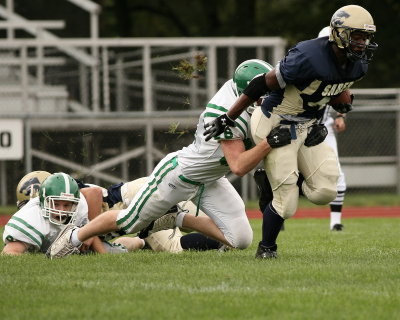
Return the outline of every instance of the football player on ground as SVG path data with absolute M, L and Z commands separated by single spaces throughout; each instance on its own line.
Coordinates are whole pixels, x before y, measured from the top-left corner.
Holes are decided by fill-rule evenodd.
M 59 173 L 51 174 L 45 171 L 34 171 L 23 177 L 17 187 L 17 205 L 19 209 L 11 218 L 5 227 L 3 235 L 4 247 L 1 254 L 18 255 L 27 252 L 40 252 L 45 253 L 60 231 L 68 224 L 80 226 L 86 224 L 88 220 L 99 215 L 102 197 L 101 191 L 94 188 L 87 188 L 81 192 L 75 180 L 65 173 Z M 90 250 L 100 253 L 123 253 L 129 251 L 124 246 L 101 241 L 97 236 L 85 242 L 80 250 L 84 252 Z M 143 241 L 134 243 L 131 240 L 128 244 L 130 250 L 135 250 L 143 246 Z M 79 249 L 74 252 L 79 254 Z
M 164 230 L 152 234 L 143 240 L 138 237 L 121 237 L 118 233 L 99 236 L 106 248 L 113 246 L 117 248 L 119 244 L 128 249 L 128 251 L 134 251 L 143 248 L 145 244 L 147 248 L 156 251 L 165 251 L 174 253 L 178 253 L 184 250 L 208 250 L 217 249 L 221 250 L 225 249 L 222 244 L 201 234 L 194 233 L 183 235 L 179 228 Z M 107 189 L 91 184 L 86 184 L 82 181 L 76 180 L 82 194 L 87 198 L 91 196 L 96 197 L 91 202 L 92 207 L 94 206 L 95 210 L 89 210 L 92 219 L 99 214 L 110 209 L 121 209 L 126 208 L 130 201 L 148 178 L 141 178 L 127 183 L 121 183 L 111 186 Z M 22 177 L 16 189 L 17 205 L 19 210 L 32 199 L 39 196 L 40 187 L 44 180 L 51 175 L 48 171 L 34 171 Z M 187 203 L 185 210 L 189 213 L 196 214 L 196 207 L 191 203 Z M 97 252 L 96 250 L 90 249 L 84 252 Z M 176 205 L 172 210 L 180 210 Z M 97 188 L 97 192 L 93 192 L 92 188 Z M 200 210 L 199 215 L 205 215 Z M 101 200 L 101 209 L 98 205 Z M 100 192 L 103 197 L 98 197 Z M 7 250 L 11 249 L 8 246 Z
M 251 118 L 251 127 L 253 139 L 257 143 L 278 126 L 289 126 L 292 136 L 291 144 L 272 150 L 263 163 L 273 192 L 273 199 L 263 213 L 262 240 L 259 244 L 255 258 L 277 258 L 277 246 L 276 241 L 284 221 L 294 215 L 297 209 L 299 193 L 299 186 L 307 199 L 316 204 L 328 204 L 336 198 L 339 173 L 337 156 L 327 144 L 322 143 L 328 131 L 325 126 L 318 124 L 327 103 L 365 76 L 372 53 L 378 47 L 372 40 L 376 28 L 369 12 L 358 5 L 349 5 L 336 10 L 331 19 L 329 37 L 318 38 L 301 42 L 291 49 L 273 70 L 253 79 L 245 89 L 239 99 L 223 114 L 207 125 L 205 133 L 207 140 L 232 130 L 244 109 L 266 93 L 270 93 L 264 100 L 261 108 L 256 109 Z M 337 112 L 343 114 L 351 110 L 351 104 L 332 105 Z M 305 179 L 298 184 L 299 171 Z
M 118 230 L 125 233 L 135 233 L 143 229 L 150 234 L 160 230 L 177 226 L 197 231 L 231 247 L 243 249 L 251 245 L 253 233 L 245 211 L 245 206 L 240 196 L 225 176 L 230 170 L 241 177 L 252 169 L 274 148 L 281 147 L 291 142 L 289 129 L 276 128 L 254 147 L 246 151 L 246 146 L 250 139 L 249 125 L 250 113 L 244 111 L 237 120 L 234 127 L 228 128 L 209 143 L 204 140 L 204 124 L 225 113 L 238 97 L 246 85 L 257 75 L 270 71 L 272 66 L 262 60 L 250 60 L 243 63 L 236 69 L 233 79 L 227 81 L 207 105 L 199 120 L 194 143 L 178 151 L 168 154 L 156 167 L 147 181 L 132 200 L 127 209 L 107 211 L 82 228 L 67 227 L 50 248 L 49 255 L 52 259 L 67 256 L 84 241 L 94 236 Z M 191 201 L 208 216 L 196 217 L 185 212 L 162 214 L 181 201 Z M 158 218 L 157 223 L 151 223 Z

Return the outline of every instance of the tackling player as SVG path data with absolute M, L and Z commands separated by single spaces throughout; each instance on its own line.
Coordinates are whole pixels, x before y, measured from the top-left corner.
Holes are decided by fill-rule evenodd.
M 261 107 L 255 110 L 251 119 L 252 137 L 257 144 L 277 126 L 289 126 L 292 136 L 292 144 L 271 151 L 264 161 L 264 165 L 273 193 L 273 199 L 263 213 L 263 224 L 262 239 L 256 253 L 256 258 L 277 258 L 277 246 L 276 241 L 284 221 L 294 215 L 298 206 L 299 186 L 310 201 L 316 204 L 327 204 L 336 198 L 337 190 L 337 182 L 339 175 L 337 156 L 331 148 L 322 142 L 325 138 L 327 133 L 326 127 L 317 123 L 321 117 L 326 104 L 365 76 L 374 51 L 378 45 L 372 41 L 376 28 L 369 12 L 358 5 L 348 5 L 337 10 L 331 17 L 329 38 L 318 38 L 301 42 L 291 49 L 273 70 L 253 79 L 245 89 L 239 99 L 224 113 L 208 124 L 205 133 L 207 140 L 231 130 L 244 109 L 265 94 L 269 93 Z M 332 107 L 342 114 L 351 110 L 351 104 L 341 104 Z M 299 171 L 306 180 L 297 185 Z M 310 138 L 310 133 L 314 133 L 314 138 Z
M 266 62 L 259 60 L 250 60 L 243 63 L 236 69 L 233 79 L 227 81 L 211 100 L 200 117 L 193 143 L 179 151 L 168 154 L 156 167 L 145 184 L 139 191 L 126 209 L 108 211 L 81 228 L 67 227 L 50 248 L 49 257 L 56 258 L 66 256 L 84 241 L 93 236 L 119 230 L 126 233 L 135 233 L 147 227 L 149 234 L 160 230 L 177 226 L 198 231 L 228 246 L 241 249 L 247 248 L 252 242 L 252 230 L 246 214 L 243 200 L 225 176 L 230 170 L 241 177 L 252 169 L 274 148 L 282 147 L 290 142 L 291 137 L 288 129 L 277 128 L 267 135 L 253 148 L 246 150 L 250 136 L 249 127 L 250 113 L 244 111 L 236 121 L 235 126 L 217 136 L 211 142 L 206 142 L 204 136 L 204 124 L 225 113 L 234 102 L 248 83 L 257 75 L 270 71 L 272 67 Z M 182 201 L 191 201 L 208 216 L 195 217 L 184 212 L 162 215 L 173 206 Z M 161 216 L 158 223 L 151 223 Z

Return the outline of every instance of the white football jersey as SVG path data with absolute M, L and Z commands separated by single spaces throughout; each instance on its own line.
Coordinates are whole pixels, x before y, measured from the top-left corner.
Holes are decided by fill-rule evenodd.
M 181 167 L 185 177 L 195 181 L 204 183 L 217 180 L 230 171 L 229 167 L 225 159 L 219 140 L 244 140 L 246 147 L 250 147 L 251 143 L 249 126 L 250 120 L 250 114 L 245 110 L 235 121 L 235 127 L 228 127 L 223 134 L 206 142 L 204 134 L 204 125 L 215 120 L 215 118 L 227 112 L 234 103 L 238 97 L 233 88 L 233 79 L 227 81 L 208 103 L 206 108 L 200 117 L 195 135 L 195 139 L 193 143 L 177 152 L 178 158 L 178 162 Z
M 13 215 L 5 227 L 3 235 L 3 242 L 6 244 L 15 241 L 20 241 L 29 245 L 29 251 L 33 252 L 37 252 L 37 251 L 45 253 L 51 244 L 65 225 L 56 225 L 50 222 L 48 218 L 44 218 L 42 215 L 40 206 L 39 197 L 37 197 L 32 199 L 23 207 Z M 74 224 L 78 226 L 81 226 L 88 223 L 88 206 L 85 198 L 81 193 Z

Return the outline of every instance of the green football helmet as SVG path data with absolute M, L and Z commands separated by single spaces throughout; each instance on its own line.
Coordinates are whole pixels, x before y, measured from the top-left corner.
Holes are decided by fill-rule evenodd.
M 241 95 L 251 80 L 255 77 L 260 74 L 267 73 L 274 68 L 268 63 L 262 60 L 256 59 L 250 59 L 252 60 L 247 60 L 241 63 L 236 69 L 234 73 L 233 80 L 235 86 L 234 90 L 237 96 Z
M 80 199 L 80 193 L 78 184 L 72 177 L 64 173 L 55 173 L 48 177 L 41 185 L 39 192 L 40 205 L 42 210 L 42 214 L 46 219 L 47 217 L 52 224 L 60 225 L 70 223 L 74 221 L 78 204 Z

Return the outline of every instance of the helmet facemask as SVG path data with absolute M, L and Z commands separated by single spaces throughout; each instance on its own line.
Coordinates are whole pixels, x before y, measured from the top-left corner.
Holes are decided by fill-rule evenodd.
M 345 49 L 347 58 L 353 62 L 360 60 L 365 63 L 368 63 L 372 60 L 374 52 L 378 47 L 376 43 L 372 41 L 374 34 L 370 32 L 366 32 L 362 30 L 347 28 L 334 28 L 333 30 L 337 39 L 340 39 L 340 46 L 338 45 L 339 48 Z M 358 33 L 365 35 L 365 42 L 359 42 L 351 37 Z M 356 47 L 354 46 L 360 47 L 364 50 L 360 51 L 356 51 L 352 50 L 352 47 Z
M 43 216 L 49 219 L 50 222 L 57 225 L 72 223 L 75 221 L 75 217 L 77 208 L 79 202 L 79 198 L 76 198 L 72 195 L 64 196 L 49 196 L 44 199 L 43 208 Z M 65 210 L 66 207 L 69 210 Z M 67 207 L 69 203 L 69 208 Z

